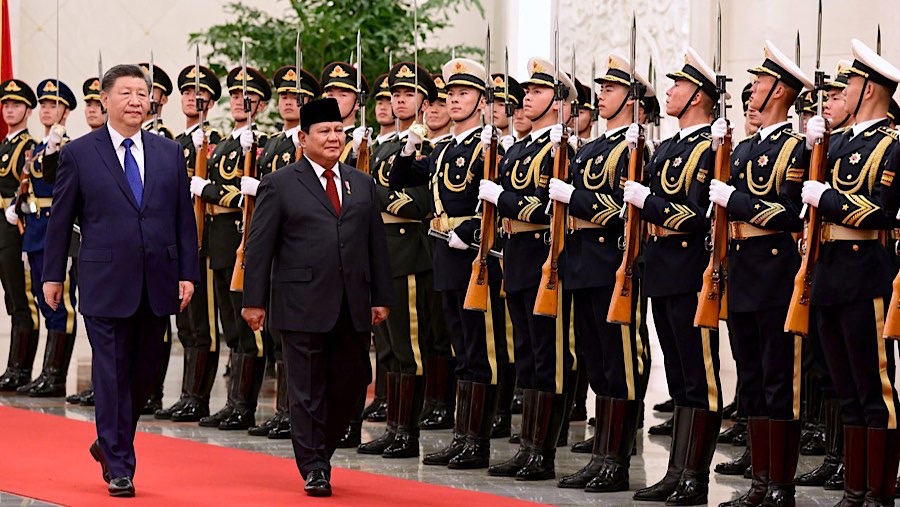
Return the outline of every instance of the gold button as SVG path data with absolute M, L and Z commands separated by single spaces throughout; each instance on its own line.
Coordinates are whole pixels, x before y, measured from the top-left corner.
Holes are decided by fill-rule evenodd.
M 658 242 L 658 236 L 653 236 L 653 240 L 654 242 Z
M 405 234 L 405 232 L 406 232 L 404 228 L 400 228 L 399 231 L 400 234 Z
M 598 238 L 599 243 L 603 244 L 604 242 L 605 244 L 605 237 L 602 237 L 602 236 Z
M 740 244 L 736 244 L 735 246 L 735 250 L 738 251 L 739 251 L 741 246 Z
M 852 245 L 853 252 L 855 252 L 859 251 L 859 246 L 856 244 Z
M 688 242 L 686 241 L 682 241 L 681 245 L 684 249 L 685 248 L 688 246 Z
M 534 234 L 535 239 L 539 239 L 541 237 L 539 232 Z
M 772 249 L 772 251 L 771 251 L 773 256 L 777 255 L 778 253 L 778 249 Z

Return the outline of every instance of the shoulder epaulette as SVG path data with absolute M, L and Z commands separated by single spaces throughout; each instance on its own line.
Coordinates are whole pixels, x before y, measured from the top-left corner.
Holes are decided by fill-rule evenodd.
M 877 129 L 879 133 L 889 136 L 895 140 L 900 140 L 900 135 L 897 131 L 886 126 L 882 126 Z
M 784 130 L 785 133 L 791 137 L 792 137 L 798 140 L 805 140 L 805 135 L 795 131 L 793 129 L 789 128 Z
M 830 133 L 833 135 L 840 134 L 842 134 L 847 131 L 850 127 L 846 126 L 834 130 Z

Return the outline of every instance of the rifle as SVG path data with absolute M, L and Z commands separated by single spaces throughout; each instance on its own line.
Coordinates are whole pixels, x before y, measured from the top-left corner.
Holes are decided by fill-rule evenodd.
M 205 101 L 200 92 L 200 62 L 199 45 L 197 45 L 194 72 L 195 76 L 194 81 L 196 108 L 199 115 L 200 124 L 199 128 L 204 132 L 203 139 L 200 149 L 196 152 L 195 162 L 194 175 L 204 179 L 208 177 L 208 159 L 209 141 L 205 129 Z M 198 236 L 198 249 L 202 247 L 205 222 L 205 218 L 206 204 L 200 196 L 194 196 L 194 214 L 197 226 Z
M 727 307 L 725 303 L 725 293 L 728 233 L 728 216 L 726 208 L 711 203 L 710 207 L 713 217 L 710 241 L 711 245 L 710 259 L 702 278 L 703 282 L 694 319 L 694 326 L 717 330 L 719 319 L 727 317 Z M 729 79 L 721 73 L 721 7 L 719 4 L 717 16 L 717 26 L 716 77 L 719 96 L 719 116 L 727 121 L 726 86 Z M 729 125 L 721 145 L 716 150 L 714 176 L 718 181 L 728 181 L 730 173 L 730 158 L 732 146 L 732 130 Z
M 566 204 L 559 201 L 552 201 L 552 214 L 550 232 L 550 247 L 547 259 L 542 267 L 540 282 L 533 312 L 533 314 L 556 318 L 558 314 L 559 300 L 561 284 L 559 279 L 558 262 L 563 249 L 566 230 Z M 569 133 L 567 128 L 563 128 L 563 133 L 554 158 L 553 177 L 564 181 L 568 181 L 568 143 Z M 559 104 L 559 124 L 563 123 L 563 111 L 566 97 L 565 88 L 559 77 L 559 35 L 557 18 L 557 26 L 555 35 L 556 43 L 556 50 L 554 66 L 556 99 Z
M 480 242 L 477 255 L 472 264 L 472 270 L 464 301 L 464 309 L 486 312 L 488 308 L 489 285 L 488 280 L 488 259 L 495 240 L 496 228 L 496 209 L 495 205 L 486 200 L 481 202 Z M 490 29 L 488 25 L 486 39 L 485 62 L 486 75 L 485 90 L 485 97 L 486 103 L 490 109 L 486 117 L 486 128 L 491 129 L 491 143 L 484 158 L 483 173 L 483 178 L 490 181 L 496 180 L 498 176 L 498 136 L 493 124 L 494 87 L 490 75 Z
M 25 152 L 26 160 L 22 172 L 19 179 L 19 185 L 15 196 L 13 200 L 15 204 L 15 209 L 18 216 L 17 225 L 20 234 L 24 234 L 25 224 L 23 206 L 30 206 L 32 214 L 36 211 L 34 203 L 29 203 L 28 199 L 31 189 L 30 177 L 32 164 L 39 154 L 35 154 L 31 148 Z
M 303 58 L 301 34 L 298 30 L 296 41 L 296 63 L 297 85 L 297 91 L 296 98 L 298 110 L 303 106 L 305 102 L 302 91 L 302 78 Z M 295 162 L 300 161 L 303 156 L 303 148 L 298 144 L 295 154 Z
M 816 208 L 804 205 L 801 215 L 807 214 L 801 241 L 801 265 L 795 277 L 792 295 L 785 323 L 785 332 L 807 336 L 809 331 L 811 279 L 819 256 L 821 218 Z M 809 171 L 809 179 L 821 182 L 825 180 L 828 148 L 830 137 L 830 130 L 826 130 L 823 138 L 814 145 L 812 150 Z M 817 114 L 822 115 L 822 92 L 825 84 L 826 76 L 822 70 L 820 61 L 822 33 L 822 4 L 820 0 L 818 15 L 818 36 L 815 79 L 818 97 Z
M 427 234 L 431 237 L 437 238 L 446 242 L 450 242 L 451 235 L 434 229 L 429 229 Z M 503 253 L 499 251 L 495 250 L 491 250 L 487 253 L 491 256 L 501 260 L 503 259 Z M 480 244 L 469 244 L 467 249 L 478 251 L 480 250 Z
M 361 36 L 359 29 L 357 35 L 357 48 L 356 55 L 357 59 L 356 63 L 357 77 L 356 81 L 359 105 L 360 117 L 360 124 L 365 131 L 366 127 L 366 107 L 367 93 L 362 89 Z M 356 168 L 366 174 L 370 174 L 370 156 L 368 146 L 368 135 L 363 137 L 358 149 L 356 164 Z
M 252 216 L 255 206 L 255 197 L 248 195 L 244 197 L 243 216 L 242 239 L 236 253 L 236 259 L 230 289 L 231 291 L 242 292 L 244 285 L 244 257 L 249 235 Z M 248 127 L 252 132 L 253 125 L 252 104 L 247 89 L 247 75 L 246 44 L 244 44 L 242 59 L 242 69 L 243 81 L 242 85 L 243 95 L 243 110 L 249 114 Z M 257 140 L 255 135 L 250 148 L 245 155 L 244 162 L 243 175 L 255 178 L 257 177 L 256 162 Z
M 607 315 L 607 321 L 614 324 L 627 325 L 632 325 L 634 289 L 634 268 L 640 249 L 642 223 L 640 217 L 640 209 L 633 205 L 626 203 L 623 208 L 625 224 L 624 229 L 624 254 L 620 265 L 616 272 L 615 283 Z M 630 151 L 627 177 L 629 181 L 643 181 L 644 155 L 646 138 L 644 128 L 639 128 L 638 140 L 634 148 Z M 633 17 L 631 51 L 631 94 L 634 106 L 633 116 L 633 122 L 640 127 L 639 116 L 639 103 L 643 93 L 643 88 L 635 77 L 636 37 L 636 21 Z

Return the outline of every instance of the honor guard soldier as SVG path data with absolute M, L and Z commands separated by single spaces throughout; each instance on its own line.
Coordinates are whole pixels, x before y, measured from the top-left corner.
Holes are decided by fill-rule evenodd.
M 740 143 L 731 155 L 731 174 L 728 182 L 712 179 L 708 199 L 728 211 L 730 237 L 727 284 L 729 331 L 738 371 L 738 400 L 747 419 L 750 443 L 752 480 L 749 493 L 723 506 L 762 505 L 794 505 L 794 476 L 798 462 L 801 427 L 800 414 L 800 393 L 802 337 L 785 332 L 784 325 L 793 289 L 793 277 L 799 268 L 800 260 L 792 234 L 802 231 L 800 191 L 808 162 L 804 154 L 805 138 L 791 128 L 787 114 L 803 88 L 813 88 L 812 81 L 770 41 L 766 41 L 764 62 L 748 70 L 755 77 L 748 106 L 758 112 L 761 122 L 759 131 L 748 141 Z M 719 117 L 711 127 L 713 143 L 720 146 L 728 130 L 727 120 Z
M 818 209 L 822 222 L 820 234 L 823 241 L 812 282 L 811 300 L 827 365 L 841 404 L 841 416 L 844 426 L 844 497 L 841 503 L 848 505 L 889 505 L 893 503 L 900 448 L 897 432 L 897 395 L 893 380 L 895 341 L 883 339 L 884 323 L 894 269 L 889 255 L 880 238 L 880 230 L 892 227 L 898 209 L 893 180 L 896 169 L 893 165 L 898 148 L 897 132 L 889 128 L 886 116 L 891 96 L 900 80 L 900 70 L 857 39 L 852 39 L 851 46 L 854 59 L 847 72 L 847 85 L 844 91 L 845 109 L 854 114 L 856 123 L 841 134 L 831 136 L 825 182 L 805 181 L 802 193 L 803 202 Z M 823 117 L 812 117 L 807 124 L 807 148 L 822 139 L 826 129 Z
M 853 108 L 846 105 L 846 98 L 843 92 L 847 88 L 849 69 L 852 64 L 849 60 L 839 60 L 835 73 L 835 78 L 826 82 L 825 89 L 827 100 L 823 107 L 823 116 L 829 123 L 832 134 L 837 134 L 841 133 L 856 123 L 855 115 L 856 113 Z
M 571 105 L 570 111 L 566 125 L 571 129 L 578 128 L 577 136 L 572 136 L 573 142 L 580 138 L 582 143 L 590 140 L 593 123 L 592 118 L 592 112 L 594 108 L 590 101 L 591 92 L 589 87 L 580 82 L 577 78 L 573 78 L 577 89 L 577 99 Z M 575 106 L 577 102 L 577 120 L 576 122 Z
M 246 196 L 256 196 L 258 185 L 263 177 L 292 163 L 298 161 L 299 147 L 298 135 L 300 128 L 300 95 L 304 103 L 320 95 L 318 80 L 304 69 L 297 71 L 295 66 L 285 66 L 277 70 L 273 77 L 274 90 L 278 97 L 278 113 L 283 123 L 283 131 L 269 138 L 261 155 L 257 160 L 257 172 L 259 179 L 244 175 L 241 180 L 241 192 Z M 266 345 L 272 347 L 275 360 L 276 386 L 276 411 L 273 416 L 259 425 L 248 429 L 248 434 L 256 436 L 265 436 L 272 439 L 289 439 L 291 431 L 285 370 L 283 359 L 282 339 L 280 333 L 273 329 L 264 329 L 263 334 Z M 254 399 L 258 398 L 260 384 L 252 386 L 257 390 L 250 394 Z M 300 88 L 298 93 L 298 80 Z
M 433 257 L 435 271 L 434 288 L 442 296 L 444 313 L 456 356 L 456 410 L 453 441 L 443 450 L 427 455 L 422 462 L 427 465 L 448 466 L 452 469 L 486 468 L 489 463 L 491 426 L 497 402 L 497 385 L 506 350 L 505 336 L 494 333 L 491 313 L 464 309 L 464 302 L 476 253 L 470 246 L 478 243 L 481 220 L 476 212 L 479 202 L 477 198 L 478 184 L 483 175 L 485 150 L 490 148 L 481 143 L 481 112 L 485 106 L 485 68 L 475 61 L 460 58 L 451 60 L 443 66 L 442 79 L 446 84 L 448 112 L 455 125 L 456 132 L 448 142 L 439 142 L 427 158 L 415 158 L 415 140 L 410 135 L 406 145 L 395 160 L 390 175 L 392 188 L 404 188 L 430 184 L 434 217 L 431 221 L 431 229 L 448 235 L 449 240 L 435 239 Z M 502 279 L 499 262 L 491 258 L 488 269 L 489 283 L 498 287 Z
M 356 155 L 363 136 L 359 135 L 358 140 L 353 137 L 357 113 L 359 109 L 358 94 L 362 92 L 369 93 L 368 83 L 363 75 L 360 80 L 362 90 L 357 88 L 357 69 L 352 65 L 345 62 L 334 62 L 326 66 L 323 70 L 319 82 L 325 96 L 336 99 L 339 105 L 346 138 L 344 151 L 341 156 L 340 162 L 355 166 Z
M 5 212 L 5 220 L 0 227 L 0 278 L 5 296 L 6 309 L 11 318 L 11 340 L 7 368 L 0 378 L 0 391 L 13 391 L 30 382 L 39 338 L 39 323 L 37 319 L 37 309 L 32 294 L 26 287 L 30 285 L 31 279 L 26 280 L 25 267 L 22 258 L 22 234 L 20 230 L 20 212 L 17 205 L 17 194 L 29 154 L 33 155 L 35 142 L 28 132 L 28 120 L 37 103 L 35 93 L 27 83 L 17 79 L 12 79 L 0 83 L 0 101 L 4 121 L 8 127 L 8 134 L 0 143 L 0 196 Z
M 692 48 L 687 48 L 683 69 L 666 75 L 675 82 L 667 92 L 667 114 L 678 119 L 680 130 L 674 137 L 662 143 L 645 168 L 647 186 L 635 181 L 626 181 L 623 200 L 641 209 L 641 217 L 650 224 L 650 237 L 644 257 L 645 263 L 644 290 L 653 303 L 653 317 L 663 353 L 668 386 L 675 403 L 673 436 L 667 473 L 659 483 L 637 491 L 633 499 L 641 501 L 664 501 L 673 505 L 690 505 L 707 502 L 709 468 L 721 420 L 721 397 L 717 332 L 694 327 L 693 320 L 704 270 L 710 258 L 705 246 L 710 224 L 707 218 L 709 175 L 714 167 L 709 126 L 713 105 L 719 97 L 714 72 Z M 626 134 L 630 143 L 636 143 L 639 128 L 633 124 Z
M 392 108 L 400 123 L 399 137 L 385 144 L 384 153 L 388 158 L 371 167 L 376 183 L 376 191 L 386 229 L 394 287 L 395 304 L 388 319 L 373 331 L 384 335 L 380 339 L 389 344 L 387 429 L 382 436 L 357 448 L 361 454 L 380 454 L 386 458 L 406 458 L 419 456 L 419 422 L 424 401 L 426 349 L 431 332 L 430 312 L 434 295 L 432 274 L 431 247 L 426 234 L 427 226 L 423 221 L 431 216 L 431 193 L 426 185 L 396 190 L 389 187 L 391 165 L 406 145 L 415 145 L 415 157 L 427 156 L 433 148 L 425 138 L 428 129 L 420 123 L 424 112 L 437 94 L 432 78 L 426 70 L 409 62 L 395 64 L 389 72 L 389 85 L 392 95 Z M 354 134 L 354 144 L 359 132 L 360 128 Z
M 63 286 L 63 301 L 54 311 L 43 298 L 42 283 L 46 229 L 50 217 L 57 162 L 43 164 L 43 158 L 55 157 L 64 143 L 65 133 L 65 123 L 69 113 L 77 107 L 77 98 L 66 84 L 54 79 L 47 79 L 38 84 L 38 102 L 40 106 L 40 121 L 44 128 L 44 139 L 34 147 L 33 153 L 38 155 L 31 168 L 29 194 L 25 211 L 25 228 L 22 248 L 27 255 L 31 275 L 32 291 L 45 320 L 47 335 L 43 372 L 32 383 L 19 387 L 18 392 L 34 397 L 57 397 L 65 395 L 65 383 L 74 345 L 77 322 L 75 311 L 76 305 L 76 274 L 73 262 Z
M 515 108 L 521 109 L 524 98 L 525 92 L 521 85 L 513 78 L 509 76 L 509 97 L 507 97 L 506 90 L 506 76 L 502 73 L 492 74 L 494 93 L 493 124 L 500 132 L 499 144 L 504 150 L 508 150 L 517 139 L 512 131 L 512 126 L 509 121 L 510 117 L 507 113 L 506 106 L 509 103 Z
M 156 133 L 168 139 L 174 139 L 174 135 L 172 131 L 162 123 L 162 112 L 163 106 L 167 104 L 168 98 L 173 92 L 173 86 L 170 77 L 159 67 L 153 64 L 153 83 L 151 99 L 151 107 L 148 109 L 142 129 Z M 150 76 L 150 63 L 141 63 L 140 67 Z
M 433 77 L 435 87 L 437 91 L 436 100 L 430 104 L 424 115 L 425 119 L 425 123 L 428 128 L 428 138 L 434 146 L 444 140 L 449 140 L 451 136 L 451 119 L 447 109 L 447 92 L 445 83 L 441 74 L 434 74 Z
M 808 90 L 801 93 L 795 106 L 795 111 L 801 119 L 801 133 L 805 133 L 807 121 L 816 114 L 816 104 L 814 98 L 814 93 Z
M 606 120 L 607 130 L 605 134 L 583 146 L 577 153 L 572 169 L 572 183 L 553 178 L 548 185 L 551 199 L 568 204 L 569 217 L 563 278 L 574 299 L 574 322 L 583 358 L 579 363 L 586 368 L 592 391 L 596 394 L 595 411 L 596 429 L 590 463 L 574 474 L 562 478 L 558 485 L 564 488 L 584 488 L 589 492 L 628 491 L 629 471 L 632 449 L 642 407 L 640 350 L 649 345 L 641 343 L 635 326 L 607 323 L 607 314 L 613 295 L 616 271 L 623 259 L 618 240 L 624 233 L 624 224 L 620 214 L 622 206 L 622 185 L 627 178 L 630 155 L 625 134 L 634 117 L 634 108 L 640 106 L 631 93 L 630 62 L 617 54 L 608 56 L 608 71 L 594 80 L 601 86 L 598 101 L 600 116 Z M 648 81 L 636 73 L 634 77 L 643 86 L 643 93 L 652 96 L 656 94 Z M 632 324 L 644 318 L 632 316 Z M 638 300 L 634 298 L 634 312 Z M 637 156 L 648 157 L 646 152 Z
M 184 349 L 184 363 L 181 396 L 175 404 L 165 409 L 156 411 L 155 417 L 159 419 L 170 419 L 177 422 L 197 422 L 202 417 L 209 415 L 209 397 L 218 365 L 219 343 L 212 286 L 213 276 L 209 266 L 208 239 L 208 229 L 204 228 L 204 238 L 199 253 L 199 268 L 200 278 L 191 301 L 185 310 L 175 316 L 179 339 Z M 199 66 L 199 76 L 194 65 L 188 65 L 179 72 L 177 83 L 181 96 L 181 108 L 185 118 L 185 130 L 174 139 L 183 149 L 188 177 L 193 177 L 196 170 L 198 146 L 202 146 L 204 131 L 208 139 L 208 144 L 212 150 L 223 139 L 218 131 L 210 127 L 208 121 L 200 124 L 201 112 L 205 119 L 221 95 L 221 85 L 219 79 L 212 70 L 204 66 Z M 199 77 L 199 92 L 204 110 L 197 109 L 196 77 Z
M 240 188 L 246 155 L 257 139 L 259 147 L 265 145 L 265 136 L 253 130 L 254 119 L 263 112 L 273 93 L 268 81 L 258 70 L 247 67 L 245 76 L 241 67 L 236 67 L 227 74 L 226 84 L 230 97 L 230 108 L 235 127 L 231 134 L 217 144 L 208 162 L 208 180 L 193 176 L 190 191 L 207 202 L 207 229 L 210 267 L 213 272 L 213 285 L 224 336 L 231 353 L 231 372 L 226 405 L 216 413 L 200 419 L 200 426 L 217 428 L 224 430 L 246 430 L 255 424 L 256 400 L 249 395 L 259 390 L 255 386 L 262 382 L 265 366 L 265 358 L 261 334 L 252 331 L 240 315 L 242 293 L 229 290 L 236 260 L 236 251 L 242 239 L 243 224 L 241 210 L 243 199 Z M 244 111 L 245 99 L 242 84 L 246 81 L 250 111 Z
M 554 160 L 551 130 L 558 121 L 560 107 L 566 107 L 576 96 L 574 85 L 568 77 L 544 59 L 532 58 L 527 65 L 530 76 L 523 84 L 526 91 L 524 113 L 535 128 L 528 137 L 514 144 L 504 156 L 499 167 L 499 184 L 485 179 L 480 182 L 479 198 L 495 204 L 507 239 L 504 245 L 504 285 L 515 344 L 515 360 L 518 384 L 523 388 L 524 397 L 520 447 L 513 458 L 489 468 L 489 474 L 529 481 L 549 479 L 555 477 L 555 457 L 557 441 L 566 417 L 565 383 L 574 361 L 566 335 L 558 330 L 556 318 L 534 314 L 543 263 L 548 257 L 550 243 L 547 186 Z M 489 142 L 489 130 L 482 133 L 482 143 Z M 557 83 L 563 97 L 556 98 Z

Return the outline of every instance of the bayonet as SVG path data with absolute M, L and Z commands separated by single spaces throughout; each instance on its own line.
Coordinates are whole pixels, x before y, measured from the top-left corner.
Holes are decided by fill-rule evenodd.
M 596 76 L 596 58 L 592 59 L 591 72 L 589 79 L 590 92 L 591 118 L 591 137 L 592 139 L 596 137 L 595 131 L 597 127 L 597 121 L 599 113 L 596 102 L 596 92 L 594 80 Z
M 366 103 L 367 97 L 362 85 L 362 68 L 361 33 L 358 29 L 356 44 L 356 69 L 357 73 L 356 80 L 357 95 L 359 103 L 360 117 L 360 125 L 365 131 L 366 125 Z
M 59 0 L 56 0 L 56 84 L 56 108 L 58 116 L 57 117 L 56 123 L 59 123 L 62 119 L 62 113 L 60 110 L 60 82 L 59 78 L 60 74 L 59 72 L 60 58 L 60 47 L 59 12 L 60 14 L 59 5 Z
M 877 32 L 876 49 L 876 53 L 881 56 L 882 50 L 881 37 L 881 33 L 880 22 L 878 25 Z
M 576 137 L 576 151 L 581 147 L 580 128 L 580 123 L 579 119 L 580 111 L 580 104 L 578 100 L 578 90 L 577 90 L 571 105 L 571 115 L 574 119 L 573 124 Z M 576 77 L 576 55 L 574 45 L 573 46 L 571 65 L 571 79 L 577 88 Z
M 302 79 L 303 57 L 301 34 L 299 30 L 298 30 L 296 38 L 296 47 L 295 51 L 297 82 L 297 108 L 302 107 L 304 100 L 302 92 Z
M 394 120 L 395 126 L 395 135 L 397 135 L 399 140 L 400 128 L 400 121 L 398 117 L 393 112 L 393 105 L 392 108 L 392 114 L 396 120 Z M 393 52 L 389 50 L 389 63 L 388 67 L 390 73 L 393 68 Z
M 484 59 L 485 75 L 485 101 L 489 111 L 485 115 L 485 126 L 491 131 L 491 147 L 496 148 L 499 136 L 497 134 L 493 126 L 494 101 L 495 89 L 491 75 L 491 69 L 490 65 L 491 59 L 491 42 L 490 27 L 489 23 L 486 30 Z M 482 202 L 480 199 L 476 207 L 476 215 L 482 211 Z M 507 94 L 508 92 L 508 78 L 507 80 Z
M 155 97 L 155 67 L 153 50 L 151 48 L 150 55 L 149 71 L 150 81 L 151 114 L 153 116 L 152 127 L 153 132 L 156 133 L 158 128 L 158 122 L 159 104 Z
M 246 43 L 246 39 L 242 41 L 241 66 L 241 74 L 242 78 L 241 85 L 242 89 L 243 107 L 244 112 L 250 114 L 252 109 L 252 105 L 248 90 L 248 79 L 247 75 L 248 69 L 247 62 Z M 247 120 L 252 129 L 252 117 Z
M 198 113 L 200 121 L 200 127 L 205 137 L 205 101 L 201 95 L 200 80 L 200 58 L 199 43 L 195 45 L 195 55 L 194 78 L 195 99 L 196 109 Z
M 801 46 L 800 41 L 800 34 L 799 29 L 796 33 L 795 50 L 795 62 L 799 68 L 800 65 L 800 50 Z
M 640 112 L 640 102 L 641 93 L 640 86 L 635 76 L 636 72 L 636 14 L 633 10 L 632 18 L 630 42 L 630 66 L 629 73 L 630 75 L 631 89 L 630 93 L 633 101 L 633 123 L 638 126 L 639 137 L 644 137 L 643 127 L 640 123 L 639 110 Z M 624 220 L 628 207 L 627 203 L 622 206 L 619 215 Z M 640 157 L 644 155 L 635 152 L 631 157 Z
M 508 133 L 515 138 L 516 134 L 514 126 L 514 121 L 515 105 L 511 100 L 509 84 L 509 64 L 508 47 L 505 47 L 504 52 L 504 92 L 505 96 L 504 107 L 508 125 Z M 491 78 L 489 74 L 487 78 Z

